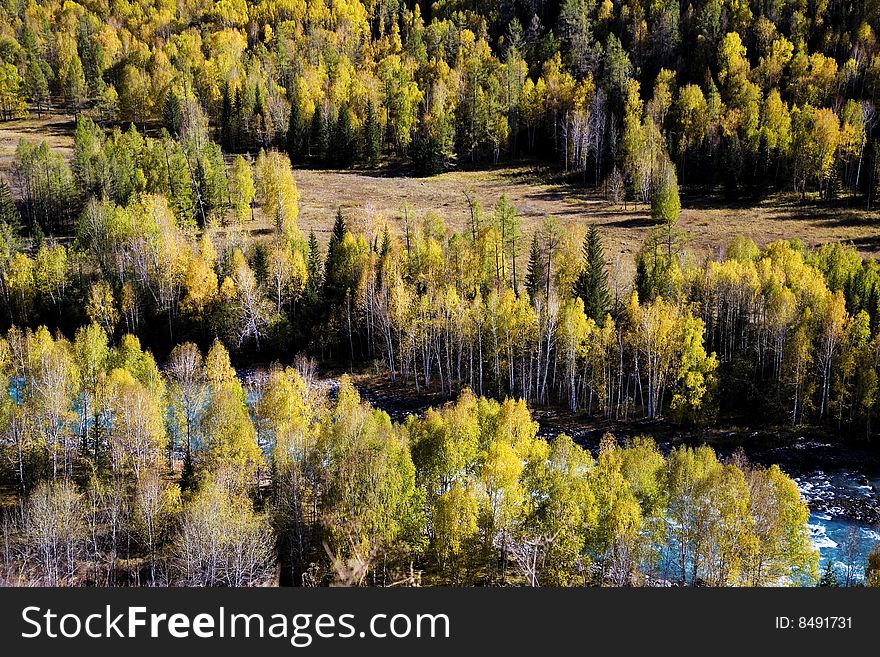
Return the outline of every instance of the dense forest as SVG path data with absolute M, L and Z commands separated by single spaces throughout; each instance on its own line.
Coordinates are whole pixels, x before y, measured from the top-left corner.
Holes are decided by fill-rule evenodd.
M 836 439 L 875 440 L 880 412 L 880 264 L 839 242 L 809 247 L 794 237 L 761 244 L 732 235 L 712 257 L 696 258 L 680 228 L 680 188 L 752 204 L 783 193 L 800 203 L 872 207 L 879 180 L 874 94 L 880 92 L 879 5 L 818 2 L 545 2 L 249 1 L 67 3 L 8 0 L 0 9 L 0 122 L 62 110 L 76 118 L 71 155 L 39 136 L 20 140 L 0 183 L 0 419 L 3 491 L 3 583 L 198 585 L 321 584 L 734 585 L 811 584 L 818 581 L 818 559 L 807 532 L 808 509 L 794 481 L 777 467 L 760 467 L 741 456 L 720 460 L 710 447 L 659 449 L 648 436 L 618 443 L 609 433 L 595 455 L 564 435 L 544 441 L 529 408 L 564 408 L 587 419 L 696 429 L 724 421 L 749 426 L 812 425 Z M 636 257 L 634 279 L 609 269 L 600 226 L 564 230 L 553 216 L 527 223 L 505 195 L 487 208 L 469 193 L 467 225 L 454 230 L 438 209 L 365 223 L 340 206 L 328 242 L 300 229 L 296 167 L 355 168 L 388 175 L 432 175 L 451 169 L 490 167 L 513 161 L 545 164 L 574 188 L 592 188 L 610 205 L 645 203 L 654 224 Z M 363 401 L 346 378 L 329 390 L 316 367 L 371 369 L 393 384 L 442 396 L 448 403 L 398 423 Z M 866 582 L 880 583 L 880 553 L 870 556 Z
M 721 258 L 695 263 L 675 225 L 680 205 L 675 184 L 652 204 L 658 223 L 638 254 L 635 279 L 628 288 L 612 290 L 599 228 L 594 223 L 582 238 L 548 218 L 526 239 L 515 207 L 503 197 L 487 212 L 474 200 L 465 231 L 450 231 L 435 211 L 418 218 L 403 207 L 402 234 L 384 224 L 350 228 L 340 208 L 325 253 L 313 232 L 307 239 L 297 227 L 297 187 L 287 155 L 261 149 L 252 167 L 240 154 L 228 164 L 210 141 L 192 169 L 184 145 L 171 138 L 142 137 L 134 128 L 105 137 L 94 123 L 83 117 L 78 124 L 71 167 L 46 147 L 20 142 L 11 173 L 22 194 L 21 215 L 35 217 L 35 238 L 22 240 L 20 211 L 5 188 L 0 225 L 3 319 L 8 326 L 50 327 L 71 337 L 80 326 L 94 322 L 114 340 L 130 332 L 163 358 L 178 341 L 192 340 L 206 349 L 217 338 L 246 361 L 288 361 L 300 351 L 348 367 L 373 363 L 393 381 L 453 396 L 466 387 L 482 395 L 520 397 L 532 405 L 556 405 L 620 420 L 665 417 L 683 425 L 705 424 L 721 413 L 760 424 L 818 423 L 870 439 L 877 424 L 880 363 L 880 266 L 839 243 L 808 249 L 796 240 L 774 242 L 761 249 L 748 239 L 733 238 Z M 71 241 L 45 236 L 36 217 L 60 218 L 80 205 L 69 226 Z M 255 239 L 246 232 L 256 209 L 273 223 L 271 241 Z M 201 227 L 193 217 L 201 211 L 224 218 Z
M 720 462 L 710 447 L 676 449 L 664 458 L 651 439 L 639 438 L 623 448 L 608 434 L 596 459 L 563 434 L 549 442 L 536 436 L 538 426 L 523 401 L 493 401 L 465 391 L 456 402 L 397 424 L 362 400 L 346 378 L 332 400 L 310 380 L 315 365 L 302 358 L 295 368 L 275 368 L 245 385 L 230 365 L 228 353 L 218 341 L 205 356 L 190 342 L 174 348 L 165 375 L 130 334 L 112 349 L 102 328 L 93 324 L 80 330 L 72 343 L 45 331 L 11 331 L 0 344 L 10 392 L 3 405 L 21 488 L 30 491 L 17 512 L 5 515 L 3 577 L 7 583 L 249 585 L 274 581 L 296 585 L 438 583 L 457 585 L 520 583 L 528 585 L 643 584 L 660 580 L 709 585 L 809 584 L 817 579 L 817 554 L 806 531 L 807 508 L 794 482 L 776 467 L 756 468 L 745 462 Z M 252 497 L 264 512 L 254 512 Z
M 391 154 L 418 172 L 431 173 L 456 165 L 491 163 L 526 156 L 551 160 L 591 184 L 611 182 L 630 197 L 651 200 L 661 171 L 674 162 L 682 182 L 724 186 L 729 193 L 760 195 L 778 187 L 828 198 L 849 190 L 872 196 L 877 179 L 874 129 L 880 80 L 877 34 L 880 7 L 869 1 L 859 3 L 711 0 L 698 2 L 593 0 L 417 3 L 394 0 L 232 0 L 185 2 L 9 2 L 0 9 L 0 118 L 10 118 L 61 100 L 73 112 L 88 110 L 104 124 L 164 127 L 173 135 L 200 142 L 200 126 L 209 122 L 226 152 L 254 152 L 259 148 L 287 150 L 296 164 L 372 167 Z

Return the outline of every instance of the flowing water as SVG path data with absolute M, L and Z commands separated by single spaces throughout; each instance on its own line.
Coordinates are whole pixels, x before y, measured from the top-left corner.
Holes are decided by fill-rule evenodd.
M 822 569 L 829 560 L 834 566 L 839 579 L 846 577 L 847 571 L 855 582 L 862 581 L 867 554 L 880 540 L 880 530 L 876 510 L 880 477 L 870 477 L 858 470 L 842 469 L 829 472 L 820 469 L 794 477 L 799 488 L 810 505 L 811 511 L 809 528 L 813 544 L 819 549 Z
M 765 448 L 760 447 L 744 448 L 748 457 L 763 465 L 777 464 L 794 479 L 811 510 L 809 529 L 814 546 L 819 549 L 821 566 L 823 571 L 829 561 L 833 564 L 838 580 L 856 583 L 863 581 L 867 555 L 880 541 L 880 455 L 876 450 L 850 444 L 834 444 L 822 441 L 801 438 L 787 444 Z
M 880 451 L 852 445 L 836 444 L 804 438 L 774 445 L 776 437 L 752 432 L 743 435 L 729 434 L 735 447 L 714 446 L 720 458 L 729 456 L 740 448 L 749 460 L 764 466 L 777 464 L 793 478 L 810 507 L 809 529 L 813 545 L 819 549 L 821 570 L 830 561 L 840 582 L 858 583 L 863 580 L 867 555 L 880 541 Z M 377 394 L 367 388 L 360 388 L 361 397 L 387 412 L 394 421 L 403 421 L 408 414 L 421 414 L 427 407 L 422 400 Z M 601 431 L 573 431 L 567 426 L 565 431 L 586 448 L 597 453 Z M 540 435 L 550 439 L 562 431 L 541 412 L 535 415 L 540 424 Z M 658 447 L 665 453 L 671 448 L 671 442 L 658 440 Z M 328 381 L 331 394 L 336 382 Z

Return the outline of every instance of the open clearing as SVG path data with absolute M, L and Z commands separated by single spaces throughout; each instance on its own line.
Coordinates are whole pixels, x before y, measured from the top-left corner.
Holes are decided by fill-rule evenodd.
M 362 221 L 373 222 L 380 216 L 400 228 L 403 222 L 401 209 L 407 202 L 418 216 L 433 209 L 443 216 L 449 228 L 459 230 L 466 226 L 468 211 L 465 190 L 469 190 L 489 214 L 502 193 L 515 204 L 523 220 L 523 233 L 527 240 L 546 216 L 554 216 L 564 231 L 582 234 L 590 223 L 601 225 L 609 263 L 618 266 L 624 275 L 632 275 L 634 258 L 652 227 L 648 205 L 614 206 L 605 201 L 597 190 L 579 188 L 566 184 L 544 182 L 533 169 L 522 167 L 473 172 L 469 171 L 451 172 L 428 178 L 392 178 L 345 171 L 297 170 L 296 176 L 300 194 L 300 223 L 305 230 L 313 229 L 318 233 L 329 233 L 337 207 L 356 208 Z M 735 235 L 745 235 L 761 245 L 780 239 L 799 238 L 809 246 L 832 241 L 852 242 L 864 256 L 880 256 L 880 219 L 862 209 L 806 205 L 775 198 L 760 205 L 728 204 L 683 196 L 679 226 L 687 235 L 689 249 L 697 258 L 720 253 Z
M 27 119 L 4 122 L 0 122 L 0 174 L 8 180 L 9 172 L 19 140 L 24 139 L 37 142 L 42 141 L 47 141 L 51 149 L 58 151 L 68 160 L 73 156 L 73 134 L 76 126 L 74 118 L 69 115 L 53 113 L 46 113 L 40 118 L 33 116 Z
M 337 208 L 343 206 L 350 221 L 372 229 L 386 221 L 400 230 L 403 222 L 402 209 L 408 203 L 418 218 L 432 210 L 442 215 L 449 229 L 459 230 L 465 227 L 468 214 L 466 190 L 481 203 L 488 214 L 502 193 L 516 205 L 523 222 L 523 252 L 527 251 L 527 241 L 546 216 L 555 216 L 562 229 L 579 237 L 591 222 L 601 225 L 609 262 L 618 274 L 615 282 L 625 285 L 633 273 L 633 258 L 651 229 L 648 206 L 611 206 L 597 191 L 551 181 L 550 173 L 526 165 L 482 171 L 454 171 L 428 178 L 397 177 L 358 171 L 296 170 L 295 174 L 301 197 L 299 222 L 305 233 L 313 229 L 323 243 L 327 241 Z M 875 212 L 865 212 L 861 200 L 853 201 L 853 207 L 800 204 L 791 196 L 777 196 L 755 206 L 748 202 L 734 203 L 683 195 L 680 227 L 687 235 L 690 250 L 696 258 L 718 254 L 736 234 L 748 236 L 761 246 L 773 240 L 797 237 L 810 246 L 831 241 L 852 242 L 864 256 L 880 256 L 880 219 Z M 48 114 L 41 119 L 33 118 L 0 124 L 0 174 L 7 177 L 18 139 L 47 140 L 68 159 L 72 154 L 72 135 L 75 125 L 70 115 Z M 256 233 L 265 233 L 267 226 L 259 220 L 249 228 Z

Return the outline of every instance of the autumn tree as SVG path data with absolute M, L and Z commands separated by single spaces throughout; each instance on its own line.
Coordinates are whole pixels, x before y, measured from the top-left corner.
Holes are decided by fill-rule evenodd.
M 263 585 L 271 579 L 274 565 L 271 528 L 266 517 L 255 512 L 249 499 L 239 494 L 228 491 L 222 486 L 208 482 L 184 508 L 180 528 L 174 542 L 175 569 L 180 583 L 187 586 L 250 586 Z
M 206 358 L 207 377 L 209 385 L 209 396 L 201 421 L 200 433 L 205 439 L 204 454 L 199 457 L 206 472 L 230 492 L 242 490 L 252 483 L 252 477 L 263 464 L 263 455 L 257 442 L 255 430 L 247 408 L 245 392 L 240 381 L 229 363 L 228 353 L 219 341 L 215 341 Z
M 6 121 L 23 116 L 28 111 L 24 92 L 24 83 L 18 70 L 12 63 L 0 62 L 0 119 Z
M 207 395 L 206 374 L 202 355 L 197 346 L 192 343 L 182 343 L 174 348 L 170 354 L 168 371 L 170 383 L 170 398 L 176 424 L 174 435 L 177 439 L 171 442 L 172 451 L 178 445 L 183 448 L 184 466 L 183 474 L 185 480 L 192 474 L 193 462 L 193 451 L 198 442 L 201 415 Z
M 255 164 L 256 176 L 256 199 L 279 233 L 286 236 L 296 235 L 298 231 L 296 221 L 298 214 L 299 193 L 293 175 L 289 159 L 278 151 L 270 150 L 269 152 L 261 151 Z
M 324 462 L 322 487 L 325 492 L 319 505 L 330 552 L 337 558 L 375 559 L 374 576 L 381 581 L 387 577 L 387 559 L 375 558 L 400 540 L 412 550 L 419 551 L 423 524 L 422 511 L 423 491 L 416 487 L 415 470 L 403 435 L 392 424 L 387 414 L 363 403 L 349 381 L 344 378 L 340 383 L 338 399 L 319 429 L 314 458 Z
M 234 160 L 230 172 L 230 197 L 236 223 L 241 224 L 248 220 L 253 218 L 253 203 L 256 191 L 251 166 L 245 158 L 239 155 Z
M 318 411 L 320 400 L 293 368 L 274 368 L 262 390 L 257 406 L 258 430 L 265 434 L 265 442 L 272 446 L 273 483 L 276 507 L 273 523 L 281 536 L 283 553 L 288 556 L 282 563 L 290 563 L 289 578 L 297 585 L 301 585 L 314 549 L 318 527 L 318 519 L 309 503 L 312 496 L 319 495 L 317 472 L 310 467 L 318 435 L 314 429 L 314 417 Z

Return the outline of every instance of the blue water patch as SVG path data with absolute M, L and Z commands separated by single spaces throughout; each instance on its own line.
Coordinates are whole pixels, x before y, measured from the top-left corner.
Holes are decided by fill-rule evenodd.
M 851 569 L 851 579 L 855 582 L 864 581 L 864 573 L 868 554 L 875 544 L 880 543 L 880 533 L 877 529 L 856 521 L 830 518 L 823 515 L 811 514 L 809 527 L 812 544 L 819 549 L 821 569 L 822 573 L 830 560 L 833 566 L 838 579 L 843 584 L 847 569 Z
M 819 550 L 820 566 L 823 572 L 829 562 L 833 565 L 837 578 L 842 583 L 848 576 L 851 583 L 863 582 L 868 553 L 880 542 L 880 529 L 870 514 L 859 512 L 875 508 L 878 498 L 874 478 L 846 469 L 831 471 L 818 470 L 794 478 L 811 509 L 809 524 L 810 536 L 813 545 Z

